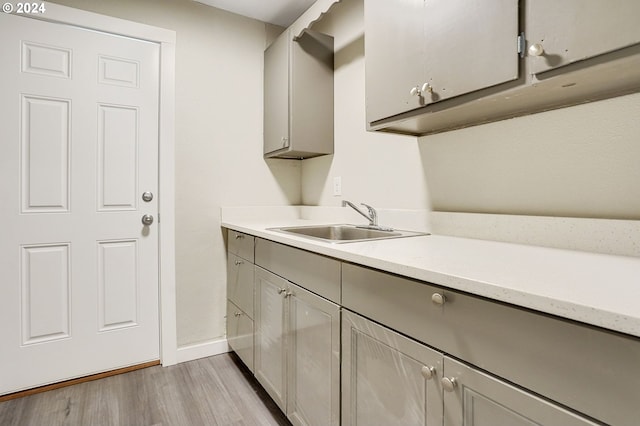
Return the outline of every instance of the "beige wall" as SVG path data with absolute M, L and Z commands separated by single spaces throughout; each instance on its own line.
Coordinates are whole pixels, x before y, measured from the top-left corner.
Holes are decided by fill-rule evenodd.
M 640 219 L 640 119 L 640 94 L 420 138 L 365 132 L 363 0 L 344 0 L 313 28 L 335 35 L 335 155 L 301 161 L 262 160 L 262 53 L 266 43 L 278 30 L 272 27 L 187 0 L 54 0 L 62 4 L 171 29 L 177 31 L 176 68 L 176 167 L 177 301 L 179 345 L 186 345 L 221 337 L 224 333 L 225 262 L 224 243 L 219 225 L 219 206 L 299 204 L 337 206 L 343 198 L 384 208 L 450 210 L 459 211 Z M 343 197 L 332 196 L 332 180 L 336 176 L 341 176 Z
M 632 95 L 419 138 L 365 132 L 363 8 L 363 0 L 343 0 L 314 28 L 334 35 L 336 48 L 335 69 L 335 155 L 303 161 L 302 170 L 303 200 L 305 204 L 338 205 L 340 198 L 332 196 L 332 178 L 342 176 L 343 198 L 386 208 L 419 208 L 450 211 L 607 218 L 640 219 L 640 94 Z
M 177 32 L 176 61 L 176 266 L 178 344 L 185 345 L 223 337 L 225 332 L 226 263 L 225 248 L 220 225 L 219 208 L 223 205 L 269 205 L 298 204 L 300 200 L 300 163 L 294 161 L 262 159 L 262 58 L 266 42 L 277 30 L 260 22 L 225 12 L 188 0 L 56 0 L 57 3 L 173 30 Z

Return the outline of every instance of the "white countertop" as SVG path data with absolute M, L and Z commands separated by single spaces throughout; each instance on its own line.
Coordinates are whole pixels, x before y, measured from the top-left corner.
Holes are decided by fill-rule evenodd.
M 266 229 L 274 227 L 314 225 L 322 222 L 288 218 L 279 220 L 243 218 L 223 219 L 222 226 L 231 229 L 328 256 L 500 301 L 640 337 L 640 258 L 600 254 L 456 237 L 434 235 L 350 243 L 334 244 L 281 233 Z

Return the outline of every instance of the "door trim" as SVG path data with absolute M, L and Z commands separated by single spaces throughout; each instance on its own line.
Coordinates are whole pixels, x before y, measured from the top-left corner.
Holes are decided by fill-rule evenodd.
M 175 149 L 175 51 L 176 35 L 174 31 L 51 3 L 46 3 L 46 13 L 35 15 L 20 15 L 20 16 L 79 27 L 158 43 L 160 47 L 159 137 L 159 210 L 158 214 L 159 250 L 159 270 L 160 358 L 163 366 L 173 365 L 177 363 L 177 332 L 175 274 Z

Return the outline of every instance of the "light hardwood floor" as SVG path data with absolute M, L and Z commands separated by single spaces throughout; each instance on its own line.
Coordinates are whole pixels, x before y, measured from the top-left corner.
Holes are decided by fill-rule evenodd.
M 234 354 L 224 354 L 168 367 L 157 366 L 8 401 L 0 403 L 0 426 L 140 426 L 291 425 L 274 403 Z

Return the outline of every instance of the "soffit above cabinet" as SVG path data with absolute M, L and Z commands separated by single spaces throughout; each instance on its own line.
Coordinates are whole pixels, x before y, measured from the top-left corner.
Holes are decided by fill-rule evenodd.
M 314 4 L 315 0 L 215 0 L 193 0 L 201 3 L 247 17 L 280 26 L 287 27 L 303 14 L 310 6 Z
M 197 2 L 240 15 L 283 27 L 288 27 L 295 23 L 294 34 L 294 38 L 300 36 L 304 29 L 308 29 L 324 15 L 333 5 L 342 0 L 230 0 L 192 0 Z

